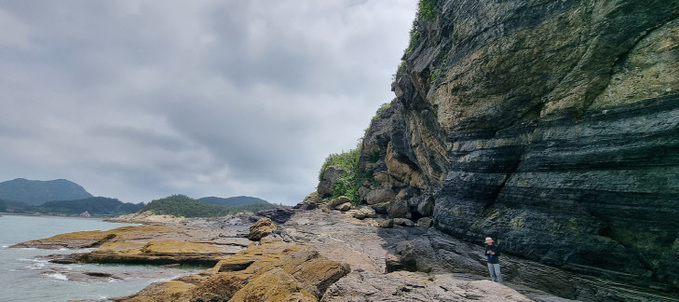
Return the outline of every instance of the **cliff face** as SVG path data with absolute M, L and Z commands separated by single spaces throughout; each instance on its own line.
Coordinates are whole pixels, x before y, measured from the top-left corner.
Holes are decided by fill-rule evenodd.
M 381 196 L 393 197 L 389 205 L 406 207 L 408 219 L 431 216 L 435 227 L 458 238 L 479 243 L 487 236 L 497 237 L 505 252 L 563 268 L 673 291 L 679 290 L 679 99 L 679 1 L 656 0 L 564 1 L 510 1 L 442 0 L 435 6 L 434 17 L 417 19 L 404 65 L 392 86 L 397 98 L 372 124 L 364 139 L 360 168 L 371 172 L 376 182 L 366 183 L 359 191 L 362 201 L 371 204 Z

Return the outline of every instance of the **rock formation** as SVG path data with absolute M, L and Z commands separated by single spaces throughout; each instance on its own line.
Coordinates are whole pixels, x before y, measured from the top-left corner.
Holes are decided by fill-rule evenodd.
M 397 98 L 373 121 L 362 143 L 360 169 L 370 172 L 375 182 L 365 184 L 359 191 L 362 203 L 373 205 L 376 211 L 417 221 L 420 217 L 432 217 L 434 227 L 454 237 L 480 244 L 485 236 L 497 237 L 504 252 L 572 271 L 666 292 L 679 292 L 679 219 L 679 176 L 679 2 L 666 0 L 558 1 L 521 0 L 513 1 L 440 0 L 431 8 L 421 6 L 403 62 L 392 86 Z
M 249 230 L 248 239 L 254 241 L 259 241 L 263 238 L 269 235 L 277 229 L 275 225 L 271 219 L 266 217 L 260 219 L 251 226 Z

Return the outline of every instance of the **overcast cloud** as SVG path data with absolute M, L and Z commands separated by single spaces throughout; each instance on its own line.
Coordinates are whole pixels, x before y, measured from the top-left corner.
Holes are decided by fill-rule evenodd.
M 15 1 L 0 1 L 0 181 L 22 178 L 45 180 L 64 178 L 82 184 L 92 195 L 118 198 L 127 202 L 145 202 L 174 194 L 185 194 L 191 197 L 253 195 L 276 203 L 295 204 L 316 188 L 318 170 L 327 155 L 354 147 L 379 105 L 394 98 L 389 85 L 407 43 L 409 29 L 415 14 L 417 0 L 340 0 L 120 1 Z

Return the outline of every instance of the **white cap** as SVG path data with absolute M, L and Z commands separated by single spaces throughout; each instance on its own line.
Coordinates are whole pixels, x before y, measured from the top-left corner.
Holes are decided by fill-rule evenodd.
M 494 241 L 491 237 L 486 237 L 485 242 Z

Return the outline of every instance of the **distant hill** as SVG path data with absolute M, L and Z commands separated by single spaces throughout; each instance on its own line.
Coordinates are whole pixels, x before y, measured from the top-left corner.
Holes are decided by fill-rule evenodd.
M 81 186 L 73 182 L 64 179 L 60 179 L 48 181 L 30 180 L 20 178 L 0 183 L 0 199 L 9 202 L 21 202 L 30 205 L 37 206 L 47 201 L 64 200 L 74 200 L 94 197 Z
M 49 214 L 58 214 L 75 215 L 80 214 L 86 211 L 93 216 L 115 216 L 137 212 L 144 207 L 143 203 L 136 204 L 130 203 L 124 203 L 117 199 L 102 197 L 92 197 L 90 198 L 75 200 L 51 201 L 46 202 L 40 206 L 34 207 L 30 207 L 26 209 L 32 212 L 37 212 Z
M 235 197 L 224 198 L 216 197 L 205 197 L 198 199 L 203 202 L 211 204 L 227 206 L 240 206 L 245 205 L 262 203 L 263 204 L 268 204 L 270 203 L 260 198 L 245 196 L 239 196 Z
M 199 200 L 193 199 L 183 195 L 173 195 L 168 197 L 152 201 L 141 209 L 140 212 L 150 211 L 156 214 L 164 214 L 182 217 L 211 217 L 224 216 L 241 212 L 251 212 L 268 209 L 276 208 L 276 206 L 268 203 L 257 203 L 231 207 L 227 206 L 210 204 Z

